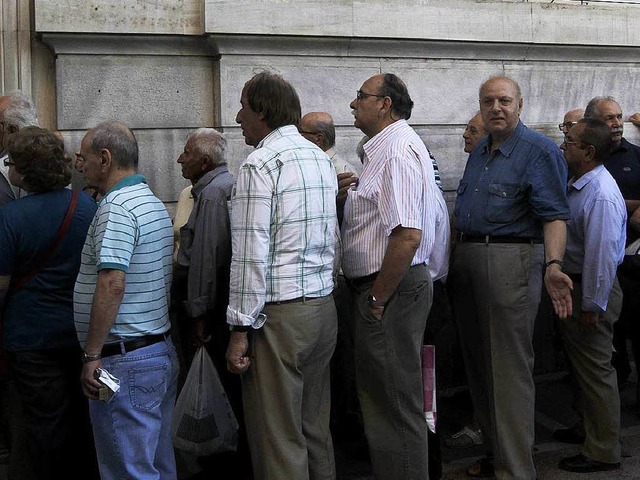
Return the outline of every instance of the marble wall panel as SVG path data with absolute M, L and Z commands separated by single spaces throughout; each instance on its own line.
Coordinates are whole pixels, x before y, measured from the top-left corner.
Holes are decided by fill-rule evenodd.
M 367 78 L 380 72 L 380 59 L 343 58 L 339 57 L 302 57 L 243 55 L 221 57 L 220 64 L 221 124 L 226 127 L 235 125 L 235 117 L 240 105 L 240 96 L 244 83 L 260 71 L 267 70 L 280 74 L 294 86 L 299 96 L 303 114 L 310 111 L 327 111 L 332 115 L 337 125 L 352 124 L 353 119 L 349 105 L 356 95 L 356 91 Z
M 204 29 L 203 0 L 164 0 L 142 1 L 118 0 L 34 0 L 35 8 L 35 22 L 36 30 L 42 32 L 78 32 L 178 34 L 200 35 Z
M 57 87 L 58 129 L 82 129 L 94 126 L 104 120 L 119 119 L 133 128 L 167 128 L 212 125 L 214 120 L 213 83 L 212 59 L 204 57 L 166 56 L 90 55 L 59 55 L 57 61 Z

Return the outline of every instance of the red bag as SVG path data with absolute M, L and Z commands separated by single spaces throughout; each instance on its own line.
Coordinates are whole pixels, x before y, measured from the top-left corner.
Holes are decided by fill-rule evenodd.
M 436 408 L 436 382 L 435 359 L 435 345 L 423 345 L 422 350 L 422 368 L 425 418 L 427 422 L 430 431 L 435 433 L 437 417 Z

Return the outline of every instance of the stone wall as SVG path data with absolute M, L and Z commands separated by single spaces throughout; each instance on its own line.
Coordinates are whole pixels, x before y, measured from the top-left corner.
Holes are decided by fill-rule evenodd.
M 280 73 L 293 83 L 300 95 L 303 111 L 322 110 L 332 113 L 337 126 L 337 149 L 344 157 L 353 157 L 361 133 L 353 127 L 349 104 L 365 78 L 380 72 L 394 72 L 406 81 L 415 104 L 411 122 L 439 160 L 449 204 L 465 163 L 461 137 L 464 124 L 477 110 L 477 91 L 481 81 L 493 74 L 508 74 L 520 82 L 525 99 L 523 121 L 559 141 L 561 136 L 556 126 L 565 110 L 584 105 L 594 95 L 609 94 L 618 97 L 626 114 L 640 110 L 635 94 L 638 90 L 640 47 L 640 7 L 633 5 L 582 5 L 576 1 L 533 2 L 477 0 L 387 1 L 379 0 L 267 1 L 237 0 L 159 0 L 152 3 L 120 0 L 34 0 L 34 44 L 47 44 L 55 56 L 54 96 L 48 109 L 55 113 L 55 125 L 67 137 L 70 150 L 75 150 L 84 131 L 99 121 L 118 118 L 128 123 L 137 133 L 141 146 L 141 168 L 160 197 L 170 205 L 185 185 L 175 163 L 189 129 L 213 125 L 229 134 L 232 171 L 251 150 L 244 143 L 235 121 L 242 84 L 256 72 L 265 68 Z

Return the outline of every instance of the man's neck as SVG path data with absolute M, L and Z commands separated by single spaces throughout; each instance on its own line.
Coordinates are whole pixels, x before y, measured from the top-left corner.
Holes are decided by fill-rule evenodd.
M 109 176 L 103 185 L 97 187 L 98 192 L 102 195 L 104 195 L 119 183 L 123 179 L 129 176 L 134 175 L 138 173 L 135 169 L 117 169 Z

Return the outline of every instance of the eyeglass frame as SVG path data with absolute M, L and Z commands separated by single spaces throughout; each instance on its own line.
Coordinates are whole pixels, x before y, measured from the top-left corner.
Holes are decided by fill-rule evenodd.
M 4 159 L 3 163 L 5 167 L 15 166 L 15 162 L 10 161 L 9 157 L 8 156 Z
M 568 130 L 579 122 L 575 121 L 568 121 L 570 122 L 566 122 L 559 124 L 558 125 L 559 130 L 563 132 L 564 130 L 562 129 L 567 128 L 567 130 Z
M 371 94 L 363 91 L 359 89 L 356 93 L 356 99 L 359 100 L 365 99 L 365 98 L 369 97 L 384 98 L 388 95 Z

